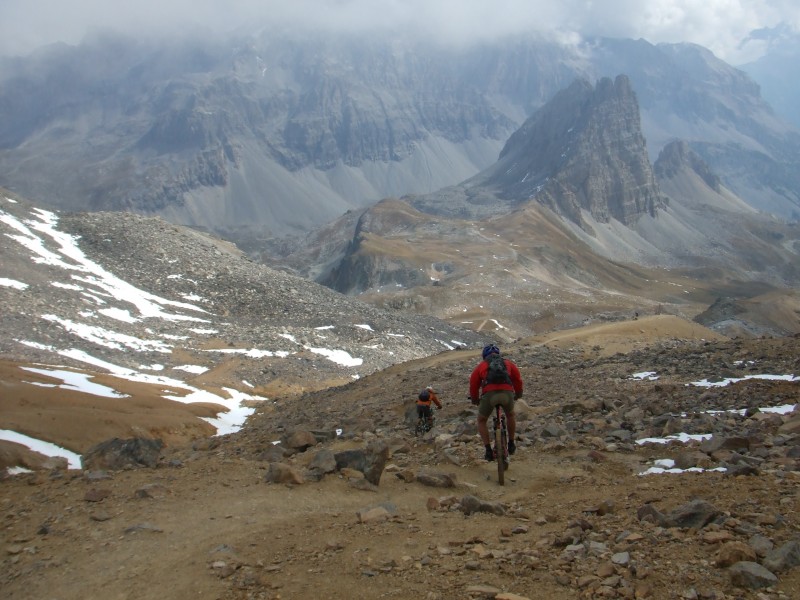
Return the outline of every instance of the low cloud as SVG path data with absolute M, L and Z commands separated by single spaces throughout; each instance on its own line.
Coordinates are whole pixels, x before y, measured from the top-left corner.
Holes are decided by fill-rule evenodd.
M 785 23 L 800 31 L 800 4 L 794 0 L 682 0 L 576 0 L 497 0 L 491 3 L 481 0 L 295 0 L 291 3 L 273 0 L 121 0 L 115 3 L 104 0 L 4 0 L 0 6 L 0 54 L 24 54 L 41 45 L 58 41 L 76 44 L 88 33 L 96 30 L 111 29 L 134 35 L 176 33 L 186 29 L 204 28 L 221 32 L 257 24 L 317 28 L 349 32 L 413 32 L 432 39 L 452 43 L 464 43 L 530 32 L 547 33 L 563 37 L 573 33 L 645 39 L 653 43 L 688 41 L 706 46 L 719 56 L 736 64 L 764 47 L 755 42 L 741 44 L 753 30 Z

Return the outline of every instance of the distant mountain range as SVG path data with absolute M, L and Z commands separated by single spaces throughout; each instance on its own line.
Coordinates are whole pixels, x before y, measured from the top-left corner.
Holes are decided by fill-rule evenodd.
M 382 306 L 412 309 L 452 319 L 460 309 L 479 330 L 498 327 L 501 337 L 513 331 L 529 334 L 542 326 L 570 326 L 596 317 L 668 310 L 693 316 L 701 304 L 726 295 L 751 299 L 768 292 L 791 291 L 800 281 L 800 228 L 752 208 L 723 185 L 719 176 L 685 141 L 669 142 L 651 168 L 641 127 L 638 103 L 628 78 L 622 74 L 614 80 L 603 78 L 594 86 L 583 80 L 572 84 L 535 113 L 510 138 L 495 164 L 462 183 L 426 195 L 411 195 L 348 214 L 295 243 L 272 248 L 271 259 L 346 294 L 359 294 Z M 770 325 L 764 320 L 750 328 L 750 333 L 800 331 L 800 321 L 790 310 Z M 749 329 L 728 313 L 724 319 L 740 333 Z
M 128 210 L 208 230 L 252 248 L 266 238 L 306 233 L 352 210 L 359 210 L 387 197 L 429 193 L 463 181 L 494 164 L 507 141 L 535 111 L 579 79 L 593 86 L 600 78 L 626 75 L 640 105 L 642 131 L 651 163 L 669 142 L 679 139 L 708 164 L 726 187 L 750 206 L 788 219 L 800 216 L 800 133 L 769 108 L 752 79 L 695 45 L 652 45 L 641 40 L 593 39 L 571 47 L 525 37 L 455 49 L 427 42 L 264 33 L 260 36 L 142 42 L 110 35 L 98 36 L 76 47 L 55 44 L 26 57 L 0 61 L 0 184 L 52 207 L 74 210 Z

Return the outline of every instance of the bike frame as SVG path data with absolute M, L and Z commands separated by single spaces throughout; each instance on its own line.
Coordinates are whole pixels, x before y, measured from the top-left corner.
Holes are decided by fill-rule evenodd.
M 430 422 L 423 416 L 419 416 L 415 428 L 415 435 L 419 436 L 423 435 L 432 429 L 435 422 L 435 417 L 432 411 L 429 414 Z
M 493 419 L 494 445 L 494 452 L 498 470 L 498 480 L 500 485 L 504 485 L 504 473 L 508 466 L 509 461 L 508 446 L 508 436 L 507 421 L 505 411 L 499 403 L 495 407 L 495 413 Z

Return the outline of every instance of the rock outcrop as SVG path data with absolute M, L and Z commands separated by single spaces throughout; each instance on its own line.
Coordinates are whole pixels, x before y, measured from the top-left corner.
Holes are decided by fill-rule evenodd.
M 602 78 L 594 88 L 586 80 L 579 80 L 558 94 L 512 135 L 501 153 L 498 163 L 491 169 L 485 183 L 498 189 L 501 196 L 519 202 L 533 199 L 578 224 L 583 221 L 581 211 L 587 211 L 598 223 L 615 219 L 630 227 L 643 214 L 653 215 L 663 202 L 650 165 L 641 125 L 638 104 L 628 77 L 621 75 L 614 80 Z
M 675 176 L 682 168 L 687 167 L 693 171 L 713 190 L 718 193 L 721 191 L 721 182 L 719 176 L 711 170 L 708 164 L 694 152 L 690 148 L 687 142 L 679 139 L 666 145 L 662 150 L 654 166 L 654 173 L 658 179 L 666 179 Z

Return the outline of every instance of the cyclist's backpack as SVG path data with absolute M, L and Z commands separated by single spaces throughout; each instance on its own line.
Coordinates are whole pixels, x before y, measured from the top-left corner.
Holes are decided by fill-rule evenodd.
M 487 358 L 488 368 L 486 379 L 486 384 L 513 384 L 507 369 L 505 361 L 501 355 L 494 353 Z

